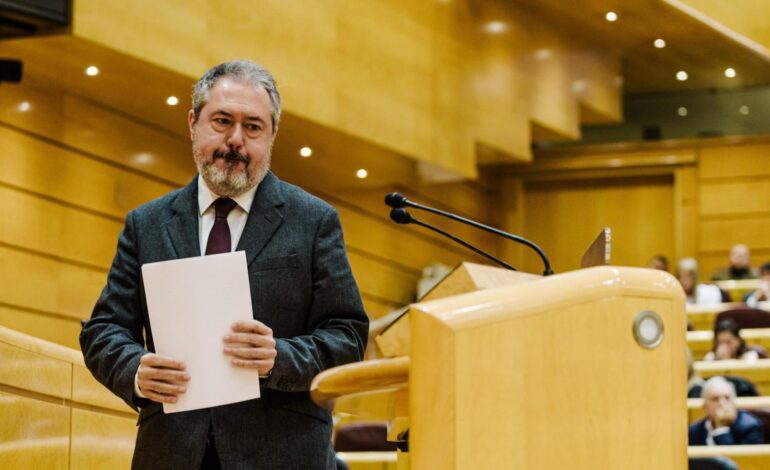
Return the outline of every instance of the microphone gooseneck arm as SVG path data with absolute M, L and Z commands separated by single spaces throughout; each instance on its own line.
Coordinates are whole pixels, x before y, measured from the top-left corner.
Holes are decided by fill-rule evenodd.
M 442 235 L 450 239 L 476 253 L 510 270 L 516 271 L 516 269 L 507 263 L 496 257 L 478 248 L 473 246 L 461 239 L 439 228 L 420 221 L 411 216 L 404 208 L 394 208 L 390 214 L 390 218 L 395 222 L 401 224 L 407 224 L 411 223 L 426 228 Z
M 534 250 L 540 257 L 544 265 L 544 270 L 543 275 L 546 276 L 553 274 L 549 261 L 542 249 L 537 245 L 529 240 L 480 223 L 442 210 L 419 204 L 409 200 L 401 194 L 395 192 L 388 194 L 385 198 L 386 204 L 394 208 L 402 208 L 407 206 L 426 211 L 445 217 L 506 238 L 525 245 Z

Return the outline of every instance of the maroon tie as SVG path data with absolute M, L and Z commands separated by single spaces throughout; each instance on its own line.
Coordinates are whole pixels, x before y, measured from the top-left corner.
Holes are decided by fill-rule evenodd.
M 215 221 L 208 238 L 205 255 L 224 253 L 231 252 L 231 236 L 229 226 L 227 221 L 227 217 L 230 211 L 236 206 L 236 202 L 229 198 L 219 198 L 213 204 L 215 207 Z

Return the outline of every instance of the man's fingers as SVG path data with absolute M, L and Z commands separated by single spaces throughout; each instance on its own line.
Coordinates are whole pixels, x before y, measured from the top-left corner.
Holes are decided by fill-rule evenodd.
M 277 353 L 276 349 L 266 348 L 231 347 L 225 347 L 224 352 L 236 358 L 245 359 L 273 359 L 276 357 Z
M 266 372 L 273 368 L 274 364 L 274 360 L 252 360 L 233 358 L 231 361 L 234 365 L 242 367 L 253 368 L 259 369 L 261 373 L 262 371 Z
M 265 335 L 272 335 L 272 329 L 271 329 L 261 322 L 257 320 L 248 320 L 244 321 L 239 321 L 233 324 L 231 328 L 233 332 L 254 333 Z
M 187 367 L 183 362 L 166 356 L 150 353 L 141 357 L 139 364 L 154 367 L 159 367 L 177 370 L 183 370 Z
M 189 381 L 191 377 L 187 373 L 180 371 L 168 369 L 161 369 L 153 367 L 148 367 L 140 366 L 137 372 L 137 376 L 138 380 L 154 380 L 173 383 L 184 383 Z
M 176 403 L 177 399 L 176 396 L 160 394 L 149 390 L 142 390 L 142 393 L 149 399 L 156 402 L 163 403 Z
M 252 346 L 274 348 L 275 346 L 275 339 L 271 336 L 265 336 L 260 334 L 246 333 L 232 333 L 225 335 L 224 342 L 234 346 L 236 342 L 239 343 Z
M 182 385 L 173 384 L 157 381 L 143 381 L 139 383 L 140 389 L 146 396 L 145 390 L 164 395 L 175 396 L 186 392 L 186 387 Z

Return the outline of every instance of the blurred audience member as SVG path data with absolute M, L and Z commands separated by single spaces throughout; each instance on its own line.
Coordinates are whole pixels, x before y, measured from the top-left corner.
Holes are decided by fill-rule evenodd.
M 712 280 L 729 280 L 752 279 L 756 279 L 758 275 L 757 271 L 751 268 L 750 251 L 748 247 L 744 244 L 736 244 L 731 248 L 729 260 L 730 264 L 729 267 L 718 269 L 712 276 Z
M 705 381 L 695 372 L 692 352 L 688 346 L 686 349 L 686 354 L 688 370 L 688 391 L 687 398 L 700 398 L 702 394 L 702 387 Z
M 693 258 L 684 258 L 679 261 L 676 273 L 676 275 L 682 286 L 686 295 L 686 303 L 689 305 L 705 305 L 718 304 L 722 302 L 722 294 L 719 288 L 714 285 L 698 283 L 698 262 Z
M 645 267 L 652 269 L 661 270 L 669 273 L 669 262 L 667 258 L 663 255 L 656 255 L 650 259 Z
M 735 403 L 735 389 L 733 385 L 722 377 L 716 376 L 707 380 L 703 386 L 703 393 L 705 418 L 694 423 L 689 428 L 689 445 L 726 445 L 759 444 L 764 443 L 763 425 L 756 417 L 745 411 L 737 410 Z
M 714 343 L 712 349 L 703 359 L 706 361 L 736 359 L 751 360 L 755 360 L 760 357 L 756 351 L 747 349 L 745 342 L 740 335 L 740 328 L 732 319 L 727 319 L 718 323 L 715 328 L 714 335 Z
M 763 302 L 770 301 L 770 262 L 767 262 L 760 267 L 760 282 L 757 290 L 745 297 L 744 301 L 749 307 L 756 308 L 759 302 Z

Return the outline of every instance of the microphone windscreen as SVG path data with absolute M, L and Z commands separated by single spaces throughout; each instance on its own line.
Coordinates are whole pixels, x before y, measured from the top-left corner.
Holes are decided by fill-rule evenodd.
M 405 209 L 401 208 L 395 208 L 390 213 L 390 218 L 395 222 L 401 224 L 408 224 L 412 222 L 412 218 L 410 214 Z
M 406 197 L 405 197 L 397 192 L 393 192 L 385 195 L 385 203 L 389 206 L 393 208 L 402 208 L 406 206 Z

